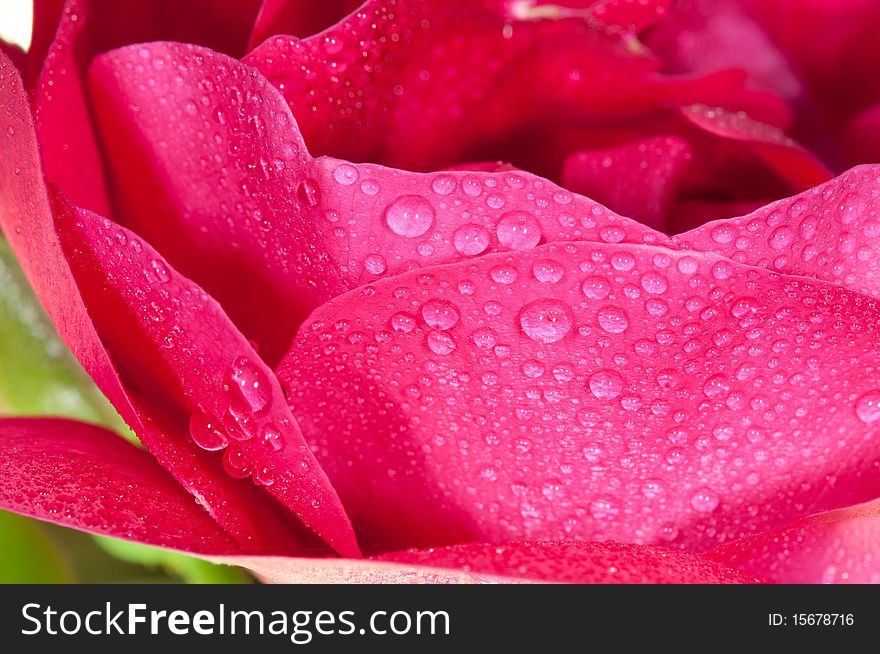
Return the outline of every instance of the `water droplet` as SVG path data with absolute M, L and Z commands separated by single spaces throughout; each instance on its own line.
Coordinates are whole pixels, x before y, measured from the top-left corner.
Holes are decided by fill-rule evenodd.
M 242 356 L 237 358 L 227 372 L 228 380 L 231 386 L 236 389 L 251 411 L 260 411 L 268 407 L 272 399 L 272 390 L 267 376 L 257 365 L 246 357 Z
M 589 380 L 589 388 L 592 394 L 598 399 L 612 399 L 618 397 L 624 389 L 624 381 L 622 376 L 614 370 L 600 370 L 593 374 Z
M 358 178 L 358 171 L 355 166 L 348 164 L 341 164 L 334 170 L 334 178 L 338 184 L 346 186 L 354 184 Z
M 709 377 L 705 382 L 703 386 L 703 392 L 705 396 L 711 399 L 718 399 L 726 397 L 730 394 L 731 388 L 731 384 L 729 378 L 722 374 L 716 374 Z
M 208 451 L 215 451 L 220 450 L 226 447 L 228 443 L 228 439 L 225 433 L 220 427 L 216 420 L 210 418 L 202 412 L 197 412 L 191 415 L 189 424 L 190 434 L 194 442 L 201 448 Z
M 410 238 L 418 237 L 426 233 L 433 223 L 435 214 L 432 206 L 424 197 L 413 195 L 405 195 L 398 198 L 387 207 L 385 214 L 386 223 L 395 234 Z
M 565 271 L 562 265 L 555 261 L 547 259 L 535 261 L 532 267 L 532 273 L 537 280 L 543 283 L 557 283 L 563 278 Z
M 265 425 L 261 431 L 260 441 L 264 447 L 273 451 L 278 451 L 284 448 L 284 443 L 282 435 L 277 426 L 270 422 L 269 424 Z
M 515 250 L 526 250 L 534 248 L 540 242 L 541 236 L 540 224 L 532 214 L 522 211 L 511 211 L 501 217 L 496 228 L 496 235 L 499 242 L 504 248 Z
M 453 245 L 460 254 L 467 256 L 472 256 L 479 255 L 487 249 L 490 241 L 490 236 L 488 231 L 484 227 L 474 224 L 465 224 L 458 228 L 453 235 Z
M 720 502 L 719 496 L 712 490 L 704 487 L 698 490 L 691 498 L 691 504 L 696 511 L 703 513 L 710 513 L 716 509 Z
M 613 500 L 606 498 L 600 498 L 591 502 L 590 507 L 590 513 L 598 520 L 606 520 L 614 518 L 618 514 L 619 510 L 617 506 Z
M 235 478 L 240 479 L 248 477 L 250 473 L 250 466 L 244 454 L 236 447 L 228 447 L 224 450 L 223 459 L 223 466 L 226 473 Z
M 648 293 L 655 295 L 665 293 L 668 288 L 668 283 L 666 278 L 661 274 L 654 272 L 647 272 L 641 277 L 640 281 L 642 288 Z
M 459 313 L 456 307 L 449 302 L 442 300 L 429 300 L 422 306 L 421 313 L 424 320 L 427 325 L 434 329 L 441 330 L 447 330 L 453 327 L 459 321 Z
M 302 205 L 311 208 L 317 207 L 321 200 L 321 193 L 320 188 L 315 180 L 311 179 L 304 179 L 299 185 L 297 189 L 297 198 Z
M 371 254 L 364 258 L 364 267 L 367 272 L 376 275 L 380 275 L 386 271 L 387 267 L 385 259 L 380 254 Z
M 489 273 L 490 277 L 494 282 L 505 285 L 512 284 L 516 279 L 518 275 L 516 268 L 510 265 L 502 264 L 491 269 Z
M 781 250 L 787 248 L 792 242 L 794 238 L 794 233 L 792 229 L 786 226 L 783 226 L 776 229 L 770 236 L 768 240 L 769 245 L 774 249 Z
M 171 275 L 167 266 L 160 260 L 153 260 L 151 263 L 151 270 L 154 277 L 159 281 L 163 283 L 170 281 Z
M 455 350 L 456 346 L 454 341 L 447 333 L 436 331 L 434 332 L 430 332 L 427 337 L 427 345 L 432 352 L 439 355 L 446 355 Z
M 855 410 L 858 417 L 861 421 L 867 424 L 872 424 L 880 421 L 880 391 L 873 390 L 864 394 L 857 399 L 855 405 Z
M 432 182 L 432 190 L 439 195 L 450 195 L 454 190 L 456 185 L 455 178 L 449 175 L 440 175 L 434 178 Z
M 391 327 L 395 332 L 404 333 L 408 333 L 414 330 L 418 322 L 417 321 L 416 317 L 411 314 L 405 312 L 401 312 L 393 315 L 390 320 Z
M 584 295 L 588 298 L 596 300 L 600 300 L 604 299 L 610 294 L 611 286 L 609 282 L 604 277 L 594 276 L 584 280 L 581 288 Z
M 597 317 L 600 327 L 605 331 L 609 333 L 616 334 L 624 332 L 629 326 L 628 318 L 623 310 L 617 307 L 611 306 L 607 306 L 599 310 Z
M 572 328 L 573 320 L 567 307 L 560 302 L 555 300 L 546 299 L 533 302 L 524 307 L 520 314 L 520 324 L 525 334 L 534 341 L 547 344 L 557 342 L 566 336 Z
M 634 256 L 626 252 L 613 253 L 611 257 L 611 263 L 615 270 L 622 272 L 630 271 L 636 264 L 636 260 Z

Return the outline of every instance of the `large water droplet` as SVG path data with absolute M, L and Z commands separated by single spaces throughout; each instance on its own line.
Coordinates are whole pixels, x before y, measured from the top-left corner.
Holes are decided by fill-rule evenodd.
M 702 513 L 710 513 L 716 509 L 720 502 L 719 496 L 712 490 L 706 487 L 697 490 L 691 498 L 691 504 L 694 509 Z
M 433 222 L 435 214 L 433 207 L 424 197 L 413 195 L 405 195 L 398 198 L 387 207 L 385 214 L 386 223 L 395 234 L 410 238 L 421 236 L 429 230 Z
M 453 235 L 453 245 L 460 254 L 467 256 L 473 256 L 478 255 L 485 251 L 489 244 L 490 240 L 489 232 L 482 226 L 475 224 L 465 224 L 458 228 Z
M 411 314 L 404 312 L 400 312 L 393 315 L 390 320 L 391 327 L 395 332 L 404 333 L 408 333 L 414 330 L 418 322 L 417 321 L 416 317 Z
M 599 310 L 597 319 L 601 328 L 608 333 L 616 334 L 621 333 L 627 329 L 629 325 L 628 319 L 624 311 L 618 307 L 608 306 Z
M 240 479 L 248 477 L 250 473 L 250 465 L 245 456 L 237 447 L 227 447 L 224 451 L 222 463 L 226 473 L 235 478 Z
M 302 205 L 311 208 L 317 207 L 321 200 L 321 193 L 320 188 L 315 180 L 311 179 L 305 179 L 298 185 L 297 192 L 297 198 Z
M 442 300 L 429 300 L 423 305 L 421 310 L 422 316 L 428 326 L 434 329 L 441 330 L 447 330 L 453 327 L 459 321 L 459 313 L 456 307 L 449 302 Z
M 456 347 L 454 340 L 446 333 L 439 331 L 429 332 L 426 340 L 429 349 L 434 353 L 440 355 L 447 355 L 454 351 Z
M 564 275 L 564 269 L 562 265 L 555 261 L 547 259 L 535 261 L 532 267 L 532 272 L 536 279 L 543 283 L 556 283 L 560 281 Z
M 338 184 L 346 186 L 354 184 L 358 178 L 358 171 L 355 166 L 348 164 L 341 164 L 334 170 L 334 178 Z
M 537 246 L 541 238 L 540 224 L 532 214 L 522 211 L 511 211 L 501 217 L 496 228 L 496 235 L 500 244 L 507 249 L 518 250 L 528 250 Z
M 594 396 L 599 399 L 612 399 L 618 397 L 624 389 L 624 381 L 622 376 L 614 370 L 600 370 L 593 374 L 589 380 L 589 389 Z
M 604 277 L 594 276 L 586 278 L 582 285 L 582 293 L 588 298 L 596 300 L 601 300 L 605 298 L 610 294 L 611 285 Z
M 855 405 L 855 411 L 859 419 L 866 424 L 872 424 L 880 421 L 880 391 L 873 390 L 864 394 L 857 399 Z
M 216 420 L 210 418 L 205 414 L 201 412 L 197 412 L 191 415 L 189 424 L 190 434 L 194 442 L 201 448 L 208 451 L 215 451 L 220 450 L 226 447 L 229 439 Z
M 270 423 L 265 425 L 261 431 L 260 441 L 264 447 L 273 451 L 278 451 L 284 448 L 284 443 L 282 435 L 276 424 Z
M 557 342 L 566 336 L 572 328 L 573 320 L 568 308 L 560 302 L 555 300 L 546 299 L 533 302 L 523 308 L 520 314 L 520 324 L 525 334 L 534 341 L 547 344 Z
M 367 272 L 375 275 L 379 275 L 385 272 L 387 268 L 386 260 L 379 254 L 370 254 L 365 257 L 364 262 L 364 267 Z
M 668 288 L 668 283 L 666 277 L 661 274 L 654 272 L 647 272 L 641 277 L 640 281 L 642 288 L 648 293 L 657 295 L 665 293 Z
M 272 392 L 268 377 L 256 364 L 246 357 L 240 355 L 226 373 L 231 387 L 236 389 L 251 411 L 260 411 L 269 406 L 272 398 Z

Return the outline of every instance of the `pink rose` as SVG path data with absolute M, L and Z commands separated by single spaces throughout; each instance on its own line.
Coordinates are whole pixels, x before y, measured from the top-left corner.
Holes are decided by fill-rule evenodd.
M 877 165 L 845 166 L 877 160 L 876 88 L 841 86 L 841 75 L 863 80 L 878 69 L 862 30 L 877 14 L 870 2 L 813 2 L 796 22 L 751 2 L 574 1 L 426 0 L 312 3 L 155 1 L 132 7 L 96 0 L 39 3 L 32 49 L 0 64 L 0 222 L 38 295 L 70 348 L 150 452 L 139 450 L 100 428 L 51 418 L 0 420 L 0 507 L 89 531 L 169 547 L 248 567 L 267 580 L 753 582 L 878 581 L 880 462 L 880 176 Z

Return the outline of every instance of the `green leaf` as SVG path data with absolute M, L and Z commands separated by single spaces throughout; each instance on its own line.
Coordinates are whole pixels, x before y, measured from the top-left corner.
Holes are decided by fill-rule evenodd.
M 0 583 L 69 583 L 75 580 L 71 567 L 59 548 L 40 523 L 34 520 L 0 510 Z
M 249 574 L 239 568 L 211 563 L 201 559 L 161 548 L 137 544 L 109 537 L 97 536 L 94 538 L 104 550 L 119 559 L 147 567 L 158 567 L 178 577 L 184 582 L 194 584 L 245 584 L 253 581 Z
M 0 415 L 47 415 L 68 417 L 103 425 L 136 442 L 136 438 L 87 375 L 59 337 L 48 317 L 33 293 L 6 242 L 0 238 L 0 363 Z

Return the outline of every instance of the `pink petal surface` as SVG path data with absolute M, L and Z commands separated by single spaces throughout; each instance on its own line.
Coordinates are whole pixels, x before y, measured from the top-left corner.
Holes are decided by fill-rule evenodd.
M 646 139 L 606 149 L 581 151 L 570 156 L 563 165 L 562 184 L 568 189 L 590 197 L 624 215 L 636 217 L 645 224 L 660 231 L 665 231 L 667 215 L 693 156 L 687 142 L 679 137 L 666 136 Z
M 791 274 L 812 277 L 842 285 L 847 288 L 876 297 L 880 296 L 880 193 L 880 165 L 867 165 L 857 167 L 826 183 L 794 196 L 760 208 L 750 214 L 730 220 L 708 223 L 674 238 L 678 246 L 702 251 L 715 252 L 739 262 Z
M 150 455 L 102 428 L 61 419 L 1 419 L 0 424 L 0 508 L 90 532 L 203 554 L 232 554 L 242 550 Z
M 757 583 L 759 579 L 706 558 L 666 548 L 605 543 L 573 542 L 520 542 L 501 545 L 478 543 L 393 553 L 371 560 L 303 559 L 268 557 L 210 557 L 215 561 L 248 567 L 264 580 L 277 583 L 627 583 Z
M 154 412 L 146 396 L 131 393 L 124 385 L 90 317 L 68 263 L 59 244 L 55 223 L 44 183 L 30 108 L 18 74 L 11 65 L 0 57 L 0 109 L 6 118 L 0 136 L 0 224 L 6 237 L 14 249 L 30 281 L 64 340 L 115 407 L 165 468 L 169 469 L 177 479 L 245 549 L 250 551 L 283 553 L 303 550 L 288 527 L 280 521 L 273 508 L 266 506 L 263 494 L 248 483 L 230 478 L 218 461 L 209 457 L 189 439 L 186 424 L 169 424 L 159 420 L 160 412 Z M 74 221 L 75 209 L 59 197 L 56 204 Z
M 281 36 L 267 40 L 245 58 L 281 90 L 292 107 L 312 152 L 418 170 L 440 169 L 461 160 L 511 158 L 498 150 L 514 144 L 513 163 L 550 176 L 557 174 L 562 160 L 549 162 L 539 171 L 527 145 L 529 132 L 625 120 L 697 101 L 751 111 L 756 118 L 777 122 L 786 109 L 774 98 L 742 89 L 742 76 L 722 74 L 701 78 L 668 78 L 657 74 L 659 63 L 649 57 L 624 34 L 583 19 L 582 15 L 541 20 L 543 7 L 535 7 L 537 17 L 517 15 L 523 3 L 459 0 L 441 3 L 422 0 L 403 0 L 393 5 L 373 0 L 325 32 L 305 39 Z M 600 93 L 595 81 L 602 79 Z
M 39 74 L 34 100 L 43 161 L 47 177 L 60 185 L 77 205 L 105 214 L 109 214 L 110 196 L 103 175 L 103 162 L 94 134 L 88 103 L 84 91 L 85 72 L 92 58 L 98 53 L 129 43 L 166 38 L 199 43 L 237 54 L 242 54 L 260 0 L 153 0 L 149 2 L 123 3 L 112 0 L 67 0 L 61 13 L 57 30 L 41 64 L 36 58 L 43 53 L 45 36 L 50 31 L 59 7 L 53 3 L 41 3 L 36 14 L 35 33 L 38 39 L 32 65 Z
M 777 525 L 800 515 L 869 499 L 876 490 L 877 416 L 880 330 L 874 300 L 839 288 L 740 265 L 719 257 L 646 246 L 579 242 L 556 244 L 408 273 L 368 285 L 321 306 L 299 332 L 293 348 L 276 372 L 288 387 L 293 412 L 344 503 L 367 552 L 458 542 L 573 538 L 673 544 L 693 550 Z
M 710 558 L 777 583 L 843 583 L 880 584 L 880 505 L 875 501 L 864 504 L 807 517 L 777 530 L 759 534 L 721 546 L 705 555 Z

